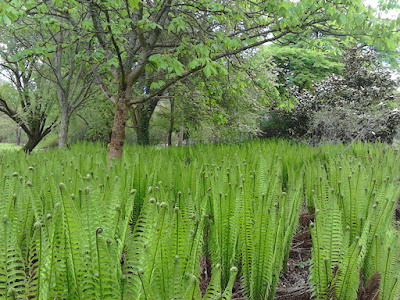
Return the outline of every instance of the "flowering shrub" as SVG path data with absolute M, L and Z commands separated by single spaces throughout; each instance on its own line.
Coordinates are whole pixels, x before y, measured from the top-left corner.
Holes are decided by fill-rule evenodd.
M 391 108 L 394 98 L 394 93 L 397 83 L 393 78 L 391 72 L 383 67 L 377 60 L 377 53 L 369 49 L 362 51 L 355 49 L 350 49 L 345 52 L 343 59 L 344 67 L 341 75 L 332 74 L 322 81 L 314 84 L 312 90 L 301 90 L 296 87 L 292 87 L 290 92 L 298 101 L 292 111 L 288 112 L 278 109 L 272 114 L 281 116 L 281 120 L 291 120 L 285 124 L 290 126 L 285 128 L 285 132 L 294 136 L 308 136 L 312 142 L 319 142 L 325 140 L 347 142 L 354 140 L 392 142 L 397 128 L 400 123 L 400 110 Z

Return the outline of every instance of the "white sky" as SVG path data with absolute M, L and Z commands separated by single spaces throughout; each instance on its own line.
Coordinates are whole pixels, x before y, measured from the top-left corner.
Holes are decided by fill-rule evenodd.
M 400 13 L 400 8 L 392 10 L 389 12 L 381 12 L 380 11 L 379 16 L 383 18 L 395 19 L 399 17 Z M 379 4 L 379 0 L 365 0 L 363 1 L 366 6 L 370 6 L 374 8 L 377 8 Z

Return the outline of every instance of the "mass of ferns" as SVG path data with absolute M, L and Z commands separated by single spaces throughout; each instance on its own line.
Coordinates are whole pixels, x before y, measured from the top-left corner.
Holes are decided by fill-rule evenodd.
M 310 283 L 315 299 L 359 299 L 369 291 L 379 300 L 398 299 L 400 294 L 399 234 L 394 214 L 400 192 L 399 178 L 400 158 L 398 151 L 382 144 L 355 144 L 350 147 L 328 145 L 315 147 L 279 141 L 245 143 L 237 145 L 206 145 L 167 148 L 128 146 L 122 160 L 106 163 L 106 149 L 100 145 L 82 144 L 66 149 L 37 151 L 28 156 L 18 152 L 0 152 L 0 274 L 0 299 L 231 299 L 233 291 L 238 291 L 249 299 L 273 299 L 281 272 L 285 269 L 293 236 L 299 228 L 298 222 L 301 209 L 316 214 L 310 226 L 313 246 L 310 271 Z

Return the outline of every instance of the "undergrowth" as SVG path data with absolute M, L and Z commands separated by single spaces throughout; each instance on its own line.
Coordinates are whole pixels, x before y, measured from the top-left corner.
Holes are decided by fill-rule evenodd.
M 123 159 L 107 165 L 105 148 L 95 144 L 79 144 L 67 149 L 35 152 L 28 156 L 19 152 L 0 152 L 0 239 L 0 299 L 231 299 L 233 291 L 242 293 L 249 299 L 273 299 L 280 274 L 285 267 L 300 211 L 303 205 L 316 214 L 311 230 L 313 240 L 311 281 L 315 297 L 319 299 L 354 299 L 373 282 L 378 282 L 380 299 L 397 299 L 400 294 L 398 257 L 400 245 L 393 218 L 397 197 L 400 193 L 398 182 L 399 153 L 383 144 L 356 144 L 352 146 L 330 145 L 315 147 L 281 141 L 259 142 L 231 145 L 199 145 L 188 147 L 157 148 L 132 146 L 126 148 Z M 209 277 L 204 288 L 204 276 Z M 209 261 L 205 267 L 200 261 Z

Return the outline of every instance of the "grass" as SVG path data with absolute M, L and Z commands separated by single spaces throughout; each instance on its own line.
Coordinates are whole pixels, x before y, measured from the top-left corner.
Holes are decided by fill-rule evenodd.
M 23 147 L 19 146 L 15 145 L 16 144 L 6 143 L 0 143 L 0 151 L 4 151 L 4 150 L 8 151 L 9 150 L 19 150 Z

